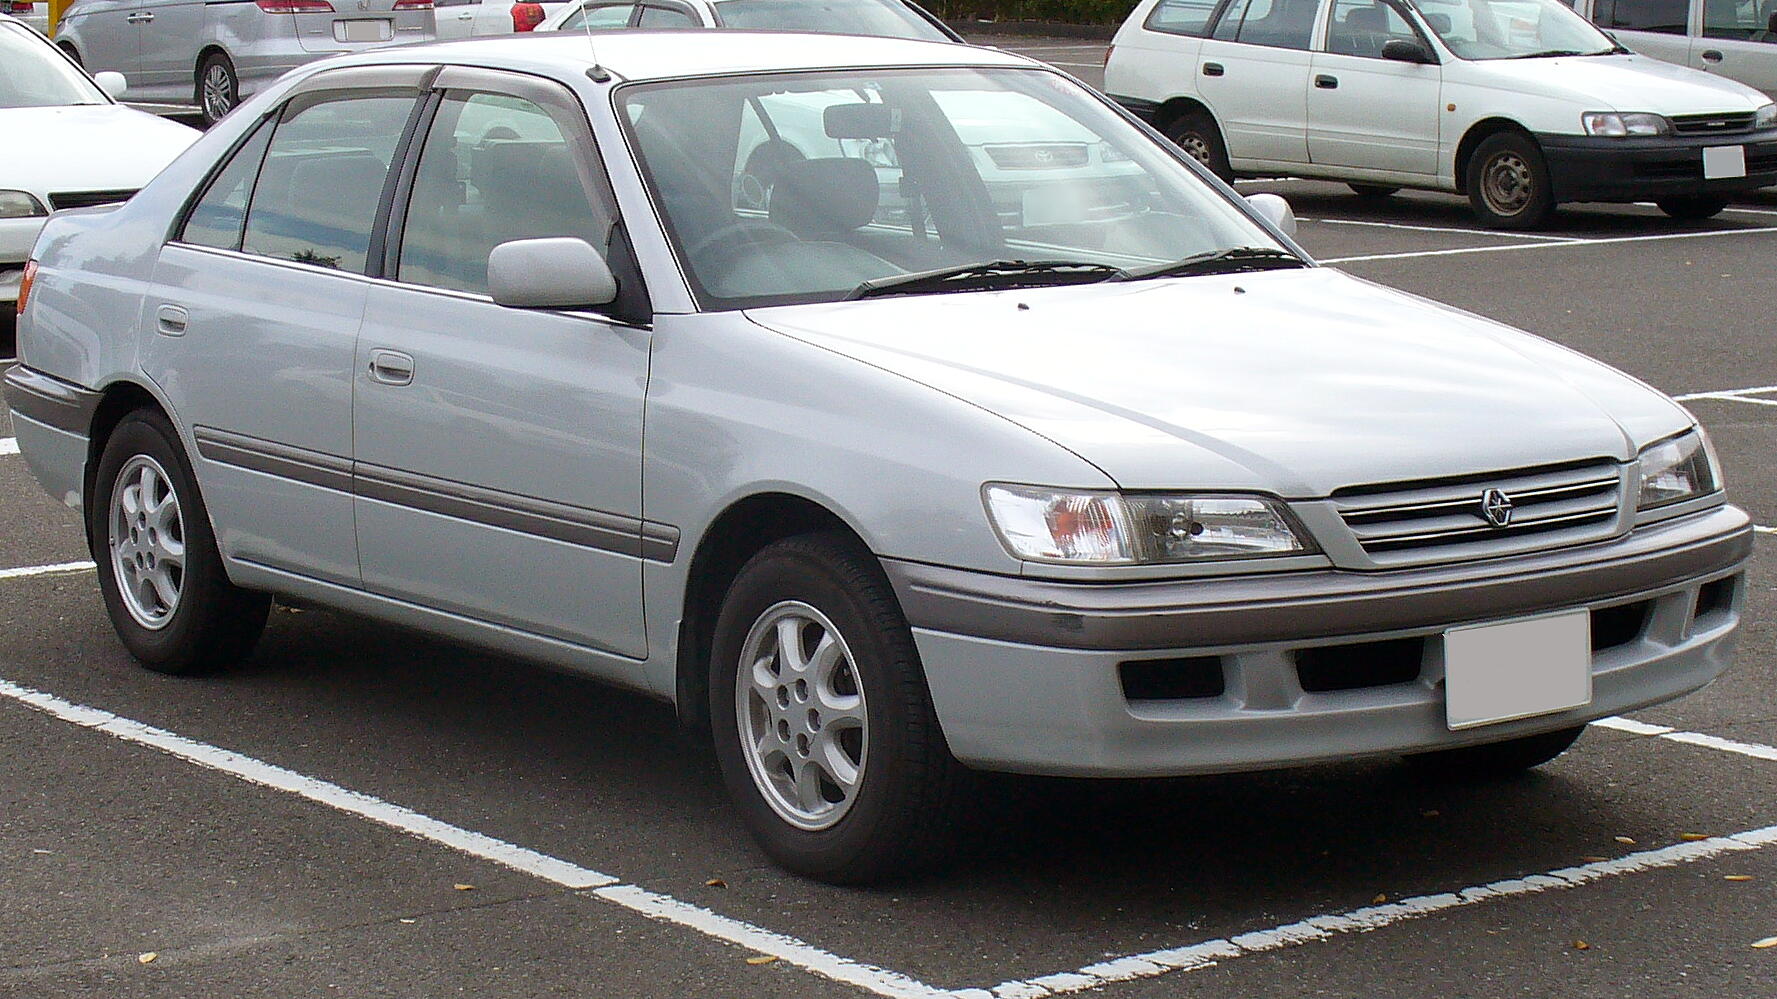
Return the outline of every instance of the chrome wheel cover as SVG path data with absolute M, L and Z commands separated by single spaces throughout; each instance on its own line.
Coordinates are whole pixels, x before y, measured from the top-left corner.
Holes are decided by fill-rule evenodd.
M 847 642 L 820 610 L 799 601 L 783 601 L 765 610 L 749 631 L 742 646 L 734 699 L 742 752 L 756 788 L 780 818 L 801 830 L 818 831 L 833 827 L 850 810 L 861 787 L 868 751 L 867 714 L 863 692 Z
M 1531 202 L 1534 190 L 1535 180 L 1529 164 L 1516 152 L 1506 151 L 1498 154 L 1488 161 L 1483 170 L 1480 185 L 1483 198 L 1489 209 L 1502 216 L 1511 216 L 1521 213 Z
M 113 573 L 124 607 L 138 624 L 153 631 L 166 627 L 178 609 L 185 575 L 185 538 L 179 499 L 166 472 L 152 457 L 138 454 L 125 463 L 111 491 L 109 548 Z
M 227 114 L 234 105 L 234 90 L 232 77 L 228 69 L 222 63 L 213 63 L 205 71 L 202 83 L 202 98 L 205 112 L 212 120 L 218 120 Z

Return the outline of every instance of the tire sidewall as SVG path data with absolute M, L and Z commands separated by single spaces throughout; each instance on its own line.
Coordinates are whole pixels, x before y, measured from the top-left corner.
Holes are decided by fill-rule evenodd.
M 1188 158 L 1204 166 L 1225 183 L 1232 183 L 1234 176 L 1221 133 L 1213 117 L 1202 111 L 1193 111 L 1181 115 L 1168 124 L 1164 131 L 1165 136 Z M 1202 139 L 1209 153 L 1209 163 L 1203 163 L 1184 149 L 1183 141 L 1194 134 Z
M 1494 228 L 1520 230 L 1535 228 L 1545 223 L 1555 208 L 1549 171 L 1539 146 L 1530 138 L 1515 132 L 1501 132 L 1482 141 L 1470 158 L 1466 173 L 1467 194 L 1473 209 L 1482 222 Z M 1513 215 L 1501 215 L 1489 206 L 1482 190 L 1486 165 L 1505 150 L 1515 152 L 1526 161 L 1531 173 L 1534 186 L 1532 199 L 1521 211 Z

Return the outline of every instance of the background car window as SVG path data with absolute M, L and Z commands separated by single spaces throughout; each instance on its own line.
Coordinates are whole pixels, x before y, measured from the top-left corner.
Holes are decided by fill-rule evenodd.
M 486 93 L 452 93 L 443 101 L 423 147 L 401 239 L 397 278 L 402 281 L 478 294 L 487 293 L 487 256 L 501 243 L 519 239 L 564 236 L 581 238 L 606 253 L 614 215 L 606 205 L 589 197 L 572 148 L 556 120 L 540 106 L 523 98 Z
M 828 107 L 859 102 L 880 103 L 879 93 L 837 90 L 765 94 L 744 104 L 733 189 L 733 205 L 739 212 L 766 212 L 772 191 L 782 174 L 793 165 L 812 159 L 839 157 L 862 159 L 871 165 L 881 185 L 900 186 L 900 169 L 892 142 L 885 139 L 834 139 L 825 134 L 824 115 Z M 876 219 L 905 218 L 904 205 L 889 199 L 875 214 Z
M 1216 0 L 1163 0 L 1151 12 L 1145 26 L 1150 30 L 1167 33 L 1191 36 L 1203 36 L 1216 6 Z
M 900 0 L 721 0 L 713 7 L 717 21 L 725 27 L 824 33 L 840 32 L 861 35 L 951 42 L 950 37 Z
M 1606 28 L 1687 35 L 1688 0 L 1599 0 L 1594 10 L 1593 21 Z
M 634 4 L 626 3 L 584 7 L 572 13 L 563 21 L 560 30 L 619 30 L 627 27 L 634 10 Z
M 1777 17 L 1777 0 L 1707 0 L 1704 10 L 1704 36 L 1714 39 L 1756 41 L 1770 43 L 1777 42 L 1777 37 L 1769 30 L 1773 17 Z
M 1418 35 L 1400 13 L 1388 5 L 1370 0 L 1335 0 L 1326 48 L 1331 53 L 1379 58 L 1385 42 L 1395 39 L 1419 42 Z
M 643 6 L 637 27 L 648 29 L 668 29 L 691 28 L 700 26 L 689 13 L 681 9 L 650 6 Z
M 237 150 L 228 163 L 214 178 L 191 212 L 178 238 L 183 242 L 222 249 L 237 250 L 241 249 L 246 213 L 255 178 L 259 173 L 273 130 L 271 124 L 261 126 L 251 138 Z
M 1318 0 L 1235 0 L 1226 9 L 1214 32 L 1214 38 L 1251 44 L 1304 50 L 1308 48 L 1318 8 Z
M 311 106 L 280 122 L 272 137 L 248 210 L 242 250 L 249 253 L 357 273 L 364 269 L 371 231 L 392 155 L 414 105 L 413 98 L 377 96 L 335 100 Z

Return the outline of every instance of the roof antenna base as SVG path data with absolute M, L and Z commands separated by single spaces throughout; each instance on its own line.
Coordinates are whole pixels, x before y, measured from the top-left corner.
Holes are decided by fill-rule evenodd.
M 586 68 L 585 75 L 592 81 L 598 83 L 607 82 L 613 78 L 610 73 L 600 65 L 595 64 Z

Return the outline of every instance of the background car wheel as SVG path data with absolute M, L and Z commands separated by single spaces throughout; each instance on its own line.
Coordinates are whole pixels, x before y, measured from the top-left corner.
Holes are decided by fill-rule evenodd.
M 197 100 L 206 126 L 215 124 L 239 103 L 239 83 L 232 61 L 223 53 L 211 53 L 199 63 L 197 78 Z
M 1571 747 L 1585 730 L 1583 725 L 1490 744 L 1445 750 L 1408 756 L 1408 763 L 1430 775 L 1455 778 L 1479 778 L 1505 776 L 1523 771 L 1551 761 Z
M 157 411 L 139 410 L 122 419 L 105 443 L 87 510 L 89 537 L 105 606 L 122 643 L 146 668 L 184 676 L 230 667 L 250 654 L 264 627 L 270 605 L 269 596 L 236 588 L 226 577 L 195 481 L 170 423 Z
M 1501 132 L 1483 141 L 1471 156 L 1466 173 L 1467 192 L 1473 210 L 1483 223 L 1501 229 L 1530 229 L 1542 225 L 1554 210 L 1549 174 L 1544 158 L 1535 142 L 1527 136 L 1514 132 Z
M 1358 183 L 1351 183 L 1347 185 L 1356 195 L 1368 199 L 1380 199 L 1389 197 L 1399 192 L 1401 188 L 1393 186 Z
M 1674 219 L 1687 220 L 1704 220 L 1714 217 L 1726 208 L 1728 201 L 1726 197 L 1706 196 L 1684 196 L 1663 199 L 1656 202 L 1661 211 Z
M 1203 111 L 1190 111 L 1171 121 L 1163 130 L 1163 134 L 1182 150 L 1204 165 L 1225 182 L 1233 182 L 1234 176 L 1219 128 L 1211 115 Z
M 83 65 L 78 52 L 72 45 L 64 43 L 58 45 L 58 48 L 71 60 L 77 65 Z
M 834 883 L 867 883 L 916 873 L 942 860 L 953 845 L 964 770 L 949 753 L 935 717 L 912 636 L 879 564 L 856 541 L 842 534 L 811 534 L 768 545 L 741 568 L 724 600 L 715 629 L 710 671 L 711 717 L 717 755 L 729 793 L 753 837 L 774 861 L 792 872 Z

